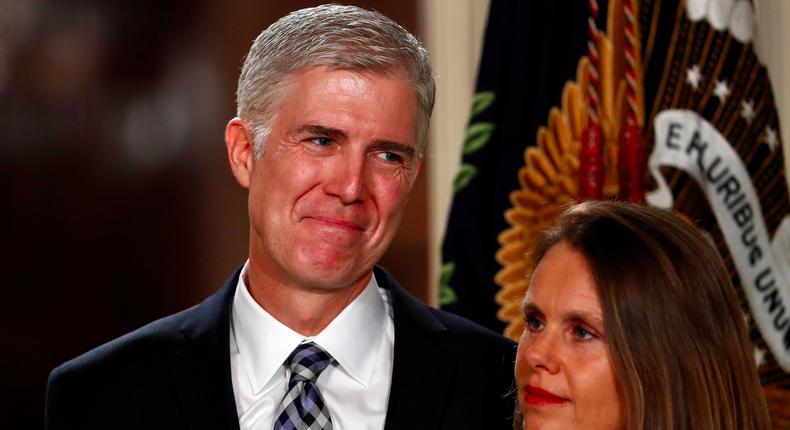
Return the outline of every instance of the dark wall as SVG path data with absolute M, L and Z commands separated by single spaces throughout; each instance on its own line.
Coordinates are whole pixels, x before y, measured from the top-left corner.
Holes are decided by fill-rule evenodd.
M 1 332 L 2 404 L 4 428 L 42 428 L 46 376 L 53 366 L 152 320 L 196 303 L 217 289 L 246 256 L 248 231 L 245 191 L 236 184 L 228 170 L 223 140 L 224 127 L 235 111 L 234 92 L 241 62 L 256 34 L 288 11 L 320 2 L 243 0 L 121 0 L 27 0 L 6 2 L 0 18 L 0 202 L 4 296 Z M 415 187 L 403 225 L 384 262 L 406 286 L 422 299 L 426 298 L 427 256 L 426 189 L 424 175 Z M 417 1 L 351 1 L 383 12 L 416 33 Z

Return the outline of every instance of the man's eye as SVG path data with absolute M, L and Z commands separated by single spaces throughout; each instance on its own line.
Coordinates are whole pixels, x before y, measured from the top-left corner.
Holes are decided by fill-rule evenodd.
M 380 153 L 376 155 L 381 159 L 385 161 L 392 162 L 399 162 L 403 160 L 403 158 L 397 154 L 390 152 L 385 151 Z
M 540 331 L 543 327 L 543 322 L 539 319 L 533 316 L 529 316 L 525 318 L 525 321 L 527 330 L 531 332 L 535 332 Z
M 330 138 L 322 137 L 317 137 L 319 138 L 314 138 L 313 137 L 312 142 L 318 146 L 330 146 L 332 142 Z

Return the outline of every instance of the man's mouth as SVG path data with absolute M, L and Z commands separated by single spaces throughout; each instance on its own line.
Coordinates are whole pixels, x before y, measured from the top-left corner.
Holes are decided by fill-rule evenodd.
M 351 230 L 361 232 L 365 229 L 359 224 L 355 222 L 338 218 L 327 217 L 321 216 L 314 216 L 312 217 L 308 217 L 323 224 L 327 224 L 331 226 L 335 226 L 345 228 Z

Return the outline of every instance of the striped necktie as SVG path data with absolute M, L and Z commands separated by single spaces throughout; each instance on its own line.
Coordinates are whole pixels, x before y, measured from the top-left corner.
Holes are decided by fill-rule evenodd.
M 288 391 L 275 412 L 276 420 L 274 424 L 274 430 L 331 430 L 332 426 L 330 414 L 324 402 L 316 385 L 316 381 L 321 372 L 330 364 L 332 357 L 315 343 L 307 342 L 299 345 L 290 355 L 284 364 L 289 367 L 291 374 L 288 384 Z

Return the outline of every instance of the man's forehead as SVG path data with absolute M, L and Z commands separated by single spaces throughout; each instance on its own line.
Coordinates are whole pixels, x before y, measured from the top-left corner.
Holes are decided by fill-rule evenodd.
M 285 94 L 276 114 L 285 115 L 289 120 L 288 132 L 319 131 L 323 129 L 328 133 L 346 132 L 350 128 L 359 130 L 366 124 L 373 125 L 378 131 L 387 135 L 380 138 L 415 144 L 417 136 L 406 136 L 403 131 L 414 128 L 415 134 L 420 114 L 416 91 L 405 82 L 386 75 L 370 74 L 362 74 L 348 70 L 330 70 L 326 68 L 314 68 L 297 75 L 291 82 L 290 91 Z
M 289 73 L 288 81 L 292 84 L 302 81 L 305 76 L 323 76 L 324 79 L 329 79 L 334 76 L 344 74 L 348 76 L 357 77 L 366 80 L 370 80 L 383 79 L 402 82 L 406 86 L 416 91 L 410 80 L 407 72 L 403 69 L 386 70 L 366 69 L 359 69 L 344 67 L 337 67 L 330 65 L 317 64 L 300 68 Z

